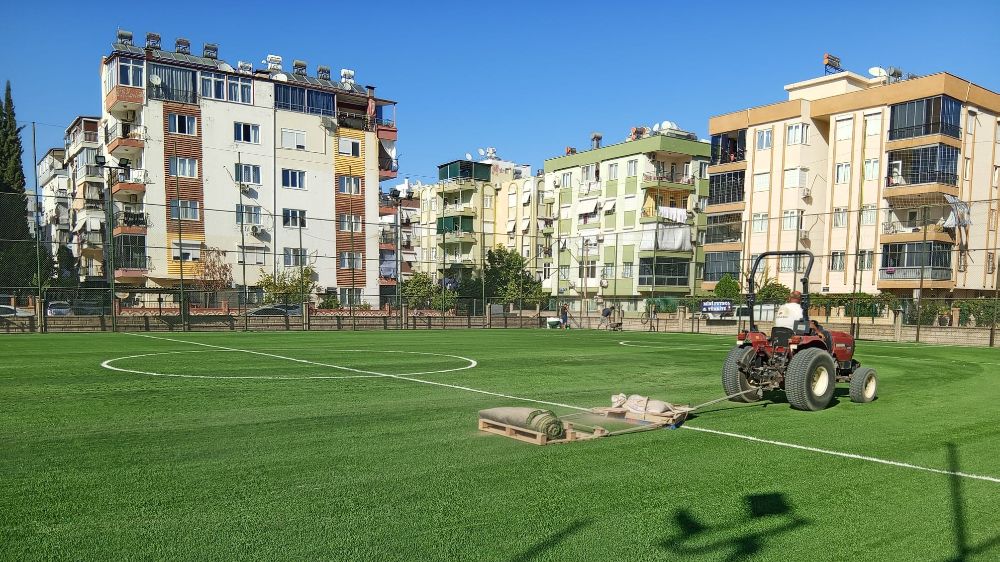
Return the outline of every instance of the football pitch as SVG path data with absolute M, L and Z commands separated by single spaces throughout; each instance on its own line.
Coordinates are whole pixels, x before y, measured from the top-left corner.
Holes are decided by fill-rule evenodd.
M 781 398 L 750 404 L 723 402 L 706 408 L 680 427 L 542 447 L 476 431 L 479 409 L 536 404 L 562 414 L 608 404 L 613 393 L 642 394 L 676 403 L 698 404 L 721 396 L 720 369 L 734 338 L 698 335 L 534 330 L 439 330 L 382 332 L 90 334 L 29 335 L 0 337 L 0 559 L 90 559 L 561 560 L 754 559 L 797 560 L 995 560 L 1000 557 L 1000 350 L 859 342 L 856 358 L 880 373 L 879 399 L 869 404 L 851 403 L 842 384 L 830 408 L 816 413 L 792 410 Z

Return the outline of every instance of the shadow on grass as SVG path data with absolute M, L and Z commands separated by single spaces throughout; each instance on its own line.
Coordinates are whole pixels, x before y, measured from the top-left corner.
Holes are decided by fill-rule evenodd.
M 758 554 L 764 549 L 767 540 L 810 524 L 810 520 L 797 516 L 782 493 L 764 493 L 745 496 L 747 515 L 731 524 L 709 525 L 702 522 L 688 509 L 678 510 L 674 515 L 674 522 L 678 530 L 677 534 L 660 542 L 661 547 L 683 557 L 712 554 L 733 561 Z M 749 529 L 751 522 L 756 530 Z
M 961 468 L 959 463 L 957 448 L 954 443 L 947 443 L 948 463 L 952 507 L 954 541 L 957 554 L 947 560 L 957 562 L 963 562 L 974 556 L 982 554 L 996 547 L 1000 547 L 1000 535 L 974 546 L 969 546 L 969 541 L 962 486 Z
M 590 519 L 578 519 L 567 526 L 544 539 L 536 543 L 522 553 L 512 558 L 512 562 L 526 562 L 534 559 L 546 551 L 552 548 L 592 523 Z

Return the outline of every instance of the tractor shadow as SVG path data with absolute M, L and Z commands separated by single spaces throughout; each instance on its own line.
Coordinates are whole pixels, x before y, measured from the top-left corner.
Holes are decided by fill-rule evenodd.
M 796 515 L 793 508 L 782 493 L 765 493 L 745 496 L 746 512 L 743 517 L 735 516 L 720 524 L 708 524 L 689 509 L 680 509 L 673 516 L 673 523 L 679 531 L 659 543 L 660 547 L 673 553 L 679 557 L 686 557 L 712 555 L 727 561 L 743 560 L 747 557 L 759 554 L 765 549 L 767 541 L 810 524 L 811 520 Z
M 950 562 L 963 562 L 988 552 L 996 548 L 1000 548 L 1000 534 L 976 545 L 969 545 L 967 518 L 965 511 L 965 505 L 962 488 L 961 468 L 959 464 L 957 446 L 953 443 L 948 443 L 947 448 L 949 479 L 952 514 L 952 523 L 956 555 L 947 559 Z
M 570 537 L 592 523 L 591 519 L 578 519 L 542 540 L 536 543 L 523 552 L 515 556 L 510 560 L 513 562 L 525 562 L 534 560 L 542 554 Z

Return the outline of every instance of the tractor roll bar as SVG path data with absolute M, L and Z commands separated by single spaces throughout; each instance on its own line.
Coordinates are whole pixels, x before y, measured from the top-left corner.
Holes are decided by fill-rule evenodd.
M 808 260 L 806 266 L 803 277 L 801 278 L 802 288 L 802 300 L 801 304 L 803 311 L 803 320 L 808 326 L 809 320 L 808 312 L 809 310 L 809 281 L 810 273 L 814 263 L 814 256 L 812 252 L 807 250 L 790 250 L 786 251 L 770 251 L 760 254 L 752 265 L 748 282 L 748 288 L 747 303 L 749 311 L 749 322 L 751 331 L 758 331 L 754 319 L 755 293 L 754 280 L 758 267 L 762 260 L 770 256 L 807 256 Z

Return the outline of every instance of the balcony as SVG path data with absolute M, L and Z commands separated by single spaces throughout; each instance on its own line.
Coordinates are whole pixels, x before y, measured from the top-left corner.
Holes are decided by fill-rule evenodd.
M 948 267 L 928 266 L 916 266 L 914 267 L 888 267 L 879 269 L 879 277 L 880 281 L 915 281 L 919 282 L 921 278 L 921 271 L 923 271 L 923 277 L 924 281 L 947 281 L 952 279 L 952 269 Z
M 589 180 L 581 182 L 578 192 L 580 197 L 584 197 L 600 195 L 601 191 L 601 182 L 596 180 Z
M 472 191 L 476 191 L 479 187 L 481 180 L 464 177 L 460 178 L 452 178 L 441 182 L 441 193 L 444 194 L 459 193 Z
M 380 180 L 396 178 L 398 174 L 398 160 L 394 158 L 379 157 L 378 161 L 379 167 L 379 174 Z
M 71 155 L 75 153 L 79 147 L 86 145 L 93 145 L 95 148 L 99 140 L 97 131 L 81 131 L 77 130 L 66 139 L 65 146 L 67 155 Z
M 923 220 L 906 220 L 904 221 L 892 221 L 884 222 L 882 226 L 882 235 L 880 239 L 880 243 L 897 243 L 929 241 L 937 241 L 951 244 L 955 242 L 954 229 L 946 229 L 937 224 L 937 220 L 928 221 L 926 227 Z
M 650 188 L 693 191 L 695 186 L 695 177 L 691 175 L 686 175 L 681 172 L 677 172 L 663 171 L 663 172 L 644 173 L 641 188 L 646 189 Z
M 444 243 L 475 243 L 477 238 L 476 233 L 469 231 L 453 231 L 444 233 Z
M 111 174 L 109 178 L 112 195 L 137 195 L 141 196 L 145 191 L 145 187 L 148 182 L 148 175 L 146 171 L 141 169 L 130 169 L 128 173 L 121 171 L 116 171 Z
M 940 122 L 929 123 L 909 126 L 891 128 L 888 132 L 888 140 L 892 141 L 930 135 L 945 135 L 957 139 L 961 139 L 961 127 L 956 124 Z
M 136 162 L 139 155 L 144 148 L 145 134 L 145 127 L 128 123 L 118 123 L 110 127 L 105 126 L 104 137 L 108 152 L 117 158 L 126 158 Z
M 687 223 L 689 219 L 689 214 L 686 208 L 673 207 L 669 206 L 656 206 L 647 202 L 641 210 L 639 223 L 646 223 L 665 222 L 674 223 Z
M 374 123 L 367 115 L 347 112 L 340 112 L 337 116 L 337 122 L 338 126 L 356 130 L 369 131 L 374 131 Z
M 143 104 L 145 100 L 145 94 L 144 89 L 140 87 L 136 87 L 117 85 L 108 92 L 105 98 L 105 107 L 108 112 L 118 114 L 124 113 L 125 111 L 138 110 Z
M 543 234 L 553 234 L 555 225 L 555 219 L 546 218 L 540 220 L 542 221 L 541 232 Z
M 76 179 L 78 183 L 81 181 L 100 183 L 104 183 L 104 170 L 100 166 L 92 165 L 87 165 L 80 168 L 79 171 L 80 175 L 78 175 Z
M 152 258 L 148 256 L 134 255 L 116 256 L 114 262 L 115 269 L 114 274 L 116 279 L 121 278 L 135 278 L 147 275 L 152 266 Z
M 82 250 L 102 250 L 103 248 L 105 237 L 104 232 L 99 230 L 93 231 L 84 231 L 79 233 L 79 241 Z
M 705 244 L 739 244 L 742 240 L 742 224 L 738 223 L 734 224 L 727 224 L 715 225 L 709 224 L 706 229 L 705 238 Z
M 448 217 L 449 216 L 477 216 L 477 209 L 472 204 L 468 204 L 450 205 L 445 205 L 442 212 L 442 216 Z
M 896 197 L 911 196 L 916 200 L 914 204 L 945 204 L 942 194 L 948 194 L 957 197 L 959 193 L 957 174 L 937 171 L 927 171 L 904 174 L 893 174 L 885 178 L 885 189 L 882 194 L 886 199 Z
M 123 211 L 116 214 L 113 232 L 115 236 L 126 234 L 145 235 L 149 226 L 151 226 L 148 213 L 143 212 Z

